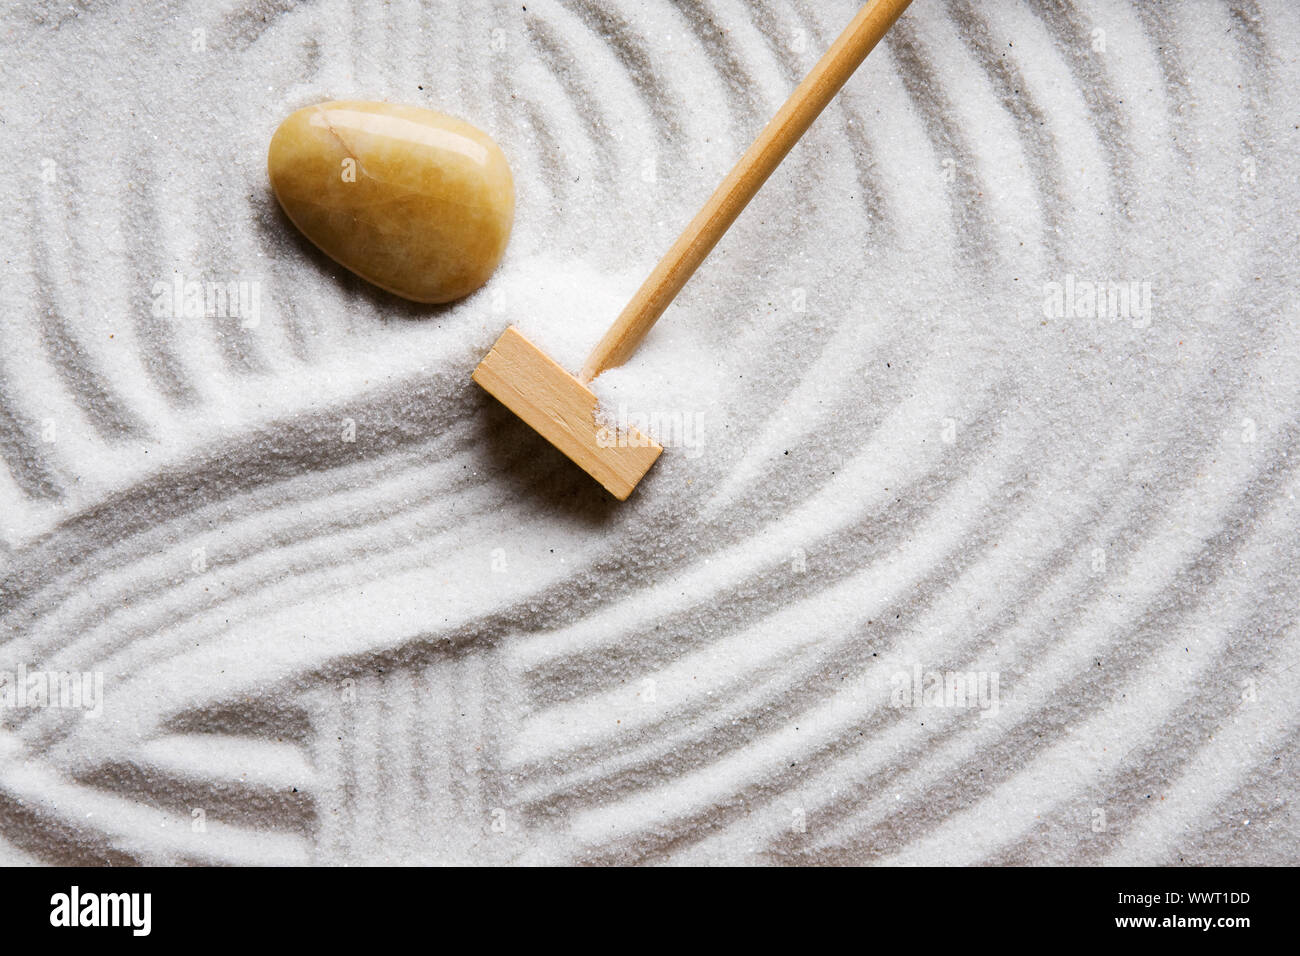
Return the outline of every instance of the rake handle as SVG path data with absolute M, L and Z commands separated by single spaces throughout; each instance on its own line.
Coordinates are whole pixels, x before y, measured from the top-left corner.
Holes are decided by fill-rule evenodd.
M 907 7 L 911 0 L 872 0 L 863 7 L 777 113 L 666 254 L 586 360 L 579 378 L 585 385 L 606 370 L 623 364 L 764 183 Z

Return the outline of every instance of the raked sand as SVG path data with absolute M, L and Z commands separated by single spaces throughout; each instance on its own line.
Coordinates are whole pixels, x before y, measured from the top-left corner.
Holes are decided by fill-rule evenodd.
M 644 423 L 670 447 L 628 503 L 619 505 L 470 383 L 469 371 L 511 321 L 574 368 L 690 216 L 856 8 L 851 0 L 224 3 L 12 4 L 0 16 L 0 231 L 5 237 L 0 314 L 0 682 L 0 862 L 1276 863 L 1297 860 L 1300 472 L 1300 130 L 1300 11 L 1291 0 L 918 1 L 782 167 L 628 365 L 597 382 L 607 417 Z M 479 294 L 442 310 L 409 306 L 347 275 L 298 236 L 270 196 L 264 160 L 271 131 L 294 108 L 338 97 L 412 103 L 460 115 L 494 135 L 512 162 L 519 196 L 515 232 L 501 270 Z M 18 700 L 16 681 L 85 672 L 98 712 Z M 243 283 L 242 309 L 192 316 L 169 293 L 176 282 Z M 972 698 L 931 692 L 946 677 Z

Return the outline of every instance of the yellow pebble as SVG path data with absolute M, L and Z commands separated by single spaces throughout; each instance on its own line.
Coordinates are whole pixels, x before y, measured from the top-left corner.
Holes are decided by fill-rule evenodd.
M 369 281 L 404 298 L 425 303 L 446 303 L 474 292 L 491 276 L 505 251 L 514 216 L 514 182 L 504 154 L 488 135 L 461 120 L 430 110 L 381 102 L 327 102 L 294 112 L 275 131 L 268 152 L 270 184 L 287 215 L 309 239 L 334 260 Z

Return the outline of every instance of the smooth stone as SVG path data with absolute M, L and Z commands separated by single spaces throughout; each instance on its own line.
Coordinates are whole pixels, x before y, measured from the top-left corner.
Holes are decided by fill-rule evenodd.
M 343 101 L 323 103 L 293 112 L 277 129 L 269 145 L 268 168 L 271 185 L 286 214 L 308 238 L 335 261 L 369 281 L 401 297 L 424 303 L 442 303 L 462 298 L 484 285 L 505 252 L 514 217 L 514 181 L 505 155 L 486 133 L 459 119 L 426 109 L 384 103 Z

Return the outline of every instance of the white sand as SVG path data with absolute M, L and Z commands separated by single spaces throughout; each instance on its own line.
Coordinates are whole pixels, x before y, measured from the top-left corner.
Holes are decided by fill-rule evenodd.
M 354 4 L 227 2 L 126 5 L 12 4 L 0 15 L 0 225 L 6 238 L 0 300 L 0 675 L 70 671 L 102 675 L 102 716 L 37 704 L 0 708 L 0 862 L 885 862 L 1288 863 L 1297 860 L 1297 438 L 1300 416 L 1296 211 L 1300 198 L 1300 11 L 1291 0 L 1040 3 L 920 0 L 782 168 L 628 365 L 597 383 L 609 419 L 643 423 L 671 446 L 630 502 L 620 506 L 468 383 L 471 368 L 510 321 L 574 367 L 682 226 L 856 7 L 852 0 L 636 0 Z M 265 145 L 291 109 L 333 97 L 393 99 L 457 113 L 494 134 L 512 161 L 520 194 L 516 231 L 502 271 L 478 296 L 432 313 L 374 292 L 310 249 L 278 212 L 265 180 Z M 175 278 L 258 283 L 257 319 L 155 315 L 155 298 Z M 911 706 L 914 673 L 967 673 L 997 697 L 972 706 Z M 1097 318 L 1080 281 L 1150 293 L 1150 309 Z

